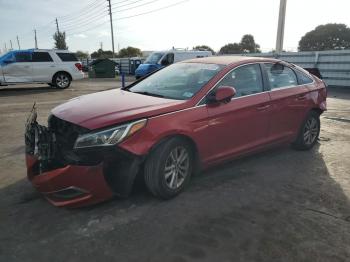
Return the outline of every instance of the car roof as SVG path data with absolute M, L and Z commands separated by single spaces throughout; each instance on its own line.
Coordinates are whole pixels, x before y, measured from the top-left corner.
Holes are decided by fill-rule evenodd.
M 210 56 L 212 57 L 207 57 L 191 59 L 183 61 L 185 63 L 200 63 L 215 64 L 228 65 L 236 63 L 246 62 L 255 61 L 263 61 L 276 62 L 281 60 L 259 57 L 238 56 Z
M 72 53 L 72 52 L 68 50 L 58 49 L 37 49 L 33 48 L 31 49 L 27 49 L 13 50 L 9 51 L 14 53 L 21 52 L 47 52 L 52 51 L 57 52 Z

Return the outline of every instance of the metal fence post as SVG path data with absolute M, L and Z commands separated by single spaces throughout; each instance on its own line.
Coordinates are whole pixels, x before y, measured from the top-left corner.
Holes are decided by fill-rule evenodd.
M 125 85 L 125 75 L 123 72 L 121 75 L 122 86 L 124 89 Z

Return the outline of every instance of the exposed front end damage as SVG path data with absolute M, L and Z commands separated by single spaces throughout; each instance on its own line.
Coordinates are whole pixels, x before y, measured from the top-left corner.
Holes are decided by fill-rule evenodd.
M 37 190 L 43 194 L 51 203 L 57 206 L 77 207 L 97 203 L 112 198 L 114 194 L 124 197 L 128 196 L 131 190 L 135 176 L 138 173 L 142 158 L 129 153 L 115 146 L 104 148 L 97 148 L 85 150 L 78 150 L 74 149 L 74 144 L 78 136 L 90 132 L 90 130 L 60 119 L 53 115 L 49 116 L 48 127 L 38 124 L 35 105 L 26 123 L 25 136 L 26 154 L 27 176 Z

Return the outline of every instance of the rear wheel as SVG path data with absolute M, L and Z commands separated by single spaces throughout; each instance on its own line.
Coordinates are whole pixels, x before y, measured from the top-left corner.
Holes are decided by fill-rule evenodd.
M 320 130 L 320 122 L 319 115 L 316 111 L 311 111 L 308 115 L 303 124 L 299 132 L 299 134 L 294 144 L 294 147 L 299 150 L 307 150 L 312 148 L 315 144 L 316 143 L 319 136 Z
M 57 88 L 61 89 L 65 89 L 69 87 L 71 83 L 71 78 L 67 73 L 63 72 L 60 72 L 56 74 L 55 75 L 53 78 L 53 82 L 52 84 Z
M 154 150 L 148 158 L 145 164 L 145 182 L 148 189 L 155 196 L 164 199 L 169 199 L 179 194 L 186 186 L 190 180 L 191 175 L 193 168 L 193 153 L 191 147 L 183 140 L 179 138 L 172 138 L 161 144 Z

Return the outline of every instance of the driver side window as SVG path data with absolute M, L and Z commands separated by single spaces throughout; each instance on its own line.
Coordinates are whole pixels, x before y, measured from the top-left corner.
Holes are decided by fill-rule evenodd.
M 249 65 L 242 66 L 233 70 L 225 76 L 225 78 L 221 80 L 217 86 L 230 86 L 236 89 L 236 97 L 246 96 L 258 93 L 263 92 L 263 86 L 262 75 L 260 67 L 258 64 L 251 64 Z
M 162 60 L 162 65 L 169 65 L 174 63 L 174 53 L 168 53 Z
M 15 54 L 15 61 L 18 62 L 31 62 L 31 53 L 27 52 L 18 52 L 16 53 Z

